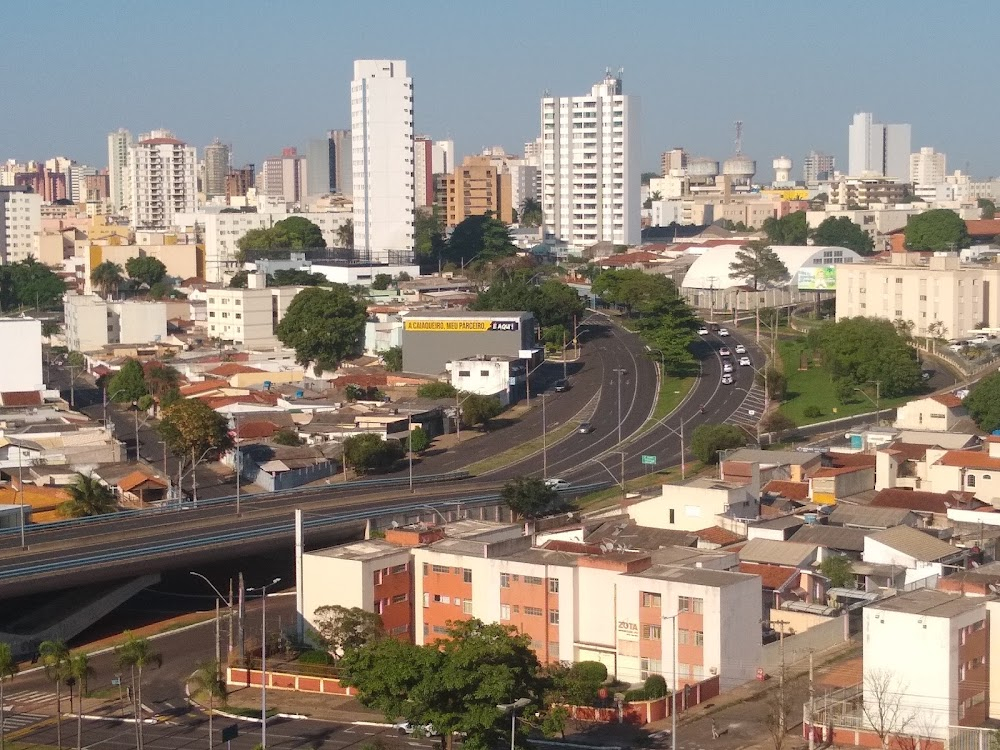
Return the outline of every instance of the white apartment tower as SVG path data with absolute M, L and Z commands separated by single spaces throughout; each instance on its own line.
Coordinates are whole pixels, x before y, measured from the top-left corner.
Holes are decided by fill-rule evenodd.
M 575 97 L 545 97 L 541 100 L 542 174 L 541 200 L 546 229 L 575 249 L 581 250 L 597 242 L 606 241 L 624 245 L 638 244 L 640 240 L 640 177 L 638 129 L 639 103 L 637 97 L 622 95 L 622 79 L 608 73 L 602 81 L 593 86 L 590 95 Z
M 197 185 L 196 170 L 196 149 L 177 139 L 169 130 L 155 130 L 140 136 L 139 141 L 130 148 L 128 170 L 131 195 L 131 225 L 136 228 L 166 228 L 173 225 L 175 214 L 192 213 L 196 210 Z
M 920 151 L 910 155 L 909 181 L 916 186 L 931 186 L 945 183 L 946 163 L 946 155 L 935 151 L 934 147 L 921 147 Z
M 849 176 L 860 177 L 866 175 L 876 175 L 903 181 L 908 180 L 911 148 L 911 126 L 907 124 L 885 124 L 873 122 L 872 113 L 857 113 L 849 127 Z
M 231 151 L 229 146 L 216 139 L 204 149 L 205 175 L 203 190 L 207 198 L 226 195 L 226 178 L 229 172 Z
M 112 213 L 116 215 L 123 215 L 128 211 L 128 207 L 131 203 L 129 193 L 128 164 L 129 152 L 132 145 L 132 136 L 128 130 L 121 128 L 108 135 L 108 153 L 109 189 Z
M 42 196 L 19 186 L 2 186 L 0 190 L 0 264 L 7 265 L 25 260 L 29 255 L 38 256 L 36 244 L 41 228 L 41 214 Z
M 355 60 L 351 87 L 353 184 L 355 248 L 374 260 L 388 260 L 391 254 L 402 253 L 408 261 L 414 248 L 414 221 L 415 199 L 414 173 L 413 80 L 407 76 L 405 60 Z

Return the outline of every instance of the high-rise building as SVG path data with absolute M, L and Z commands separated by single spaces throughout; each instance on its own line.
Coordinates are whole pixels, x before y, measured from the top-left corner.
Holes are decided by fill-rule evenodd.
M 14 185 L 27 188 L 39 195 L 44 202 L 49 203 L 69 198 L 67 173 L 51 170 L 43 163 L 31 162 L 28 166 L 30 171 L 18 172 L 14 178 Z
M 231 150 L 229 145 L 222 143 L 217 137 L 211 144 L 205 147 L 204 152 L 205 174 L 203 187 L 206 198 L 226 195 L 226 177 L 229 173 Z
M 909 174 L 909 181 L 916 186 L 927 186 L 943 184 L 945 180 L 946 166 L 946 155 L 935 151 L 934 147 L 921 147 L 919 151 L 910 155 Z
M 352 139 L 351 130 L 330 130 L 330 139 L 333 144 L 336 164 L 333 182 L 335 191 L 343 195 L 352 195 L 352 174 L 353 170 L 352 159 Z
M 414 201 L 413 83 L 407 75 L 405 60 L 355 60 L 351 87 L 353 186 L 353 217 L 356 248 L 374 260 L 401 259 L 397 253 L 411 258 L 414 244 Z
M 661 172 L 662 176 L 666 177 L 674 170 L 683 170 L 687 168 L 688 158 L 687 152 L 682 148 L 676 147 L 668 151 L 663 152 L 661 159 Z
M 432 148 L 432 164 L 431 168 L 433 174 L 451 173 L 456 167 L 454 140 L 447 139 L 435 141 Z
M 21 261 L 29 255 L 39 255 L 35 248 L 36 236 L 41 230 L 41 212 L 42 196 L 25 186 L 1 186 L 0 191 L 0 262 L 4 265 Z
M 808 185 L 814 185 L 818 183 L 832 179 L 835 167 L 835 158 L 831 155 L 811 150 L 805 158 L 803 162 L 803 172 L 804 182 Z
M 325 195 L 335 192 L 336 164 L 336 153 L 333 139 L 329 135 L 325 138 L 319 139 L 311 139 L 307 145 L 306 158 L 308 168 L 307 181 L 307 195 L 311 197 Z
M 427 136 L 416 136 L 414 140 L 414 170 L 415 206 L 419 208 L 431 205 L 434 197 L 433 168 L 433 142 Z
M 165 228 L 173 226 L 175 214 L 195 212 L 197 206 L 196 149 L 184 143 L 167 130 L 155 130 L 147 134 L 142 134 L 129 151 L 128 174 L 131 195 L 130 220 L 134 228 Z
M 108 135 L 108 166 L 109 184 L 112 215 L 126 215 L 131 202 L 128 192 L 130 185 L 130 181 L 128 177 L 128 165 L 129 151 L 132 145 L 132 136 L 128 130 L 122 128 Z
M 493 164 L 489 156 L 468 156 L 454 172 L 446 177 L 447 202 L 446 207 L 446 224 L 450 227 L 454 227 L 470 216 L 490 214 L 501 221 L 508 224 L 513 222 L 510 173 L 502 173 L 502 169 Z
M 526 200 L 537 201 L 537 192 L 536 187 L 538 171 L 535 160 L 530 160 L 524 157 L 509 155 L 500 145 L 484 149 L 483 155 L 489 157 L 491 162 L 498 170 L 501 175 L 509 175 L 511 196 L 510 201 L 514 211 L 520 213 Z
M 866 175 L 875 175 L 904 181 L 908 179 L 911 148 L 911 126 L 907 124 L 885 124 L 874 122 L 872 113 L 857 113 L 849 127 L 849 176 L 860 177 Z
M 296 148 L 291 147 L 282 149 L 282 156 L 266 158 L 262 166 L 262 195 L 272 198 L 282 198 L 285 202 L 294 203 L 305 200 L 308 181 L 308 171 L 306 158 L 298 153 Z
M 573 97 L 544 97 L 541 101 L 542 166 L 542 188 L 541 199 L 546 229 L 575 249 L 582 249 L 601 241 L 632 246 L 640 241 L 640 177 L 637 97 L 623 95 L 622 79 L 608 73 L 602 81 L 594 85 L 589 95 Z
M 249 164 L 239 168 L 231 170 L 227 175 L 226 180 L 226 194 L 227 202 L 232 198 L 245 196 L 249 189 L 255 186 L 255 164 Z
M 70 199 L 75 203 L 82 203 L 87 201 L 87 178 L 98 175 L 97 169 L 84 165 L 72 163 L 69 168 L 69 183 Z

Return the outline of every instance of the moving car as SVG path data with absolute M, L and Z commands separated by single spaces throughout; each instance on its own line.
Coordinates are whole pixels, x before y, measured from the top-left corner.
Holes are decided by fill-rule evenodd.
M 577 433 L 582 434 L 588 434 L 592 432 L 594 428 L 590 422 L 581 422 L 578 427 Z
M 748 356 L 744 356 L 739 359 L 739 366 L 752 366 L 750 358 Z
M 709 329 L 705 326 L 701 326 L 698 330 L 698 335 L 704 336 L 709 335 Z
M 735 348 L 735 353 L 739 355 L 746 354 L 747 351 L 745 346 L 742 344 L 737 344 Z
M 732 374 L 727 373 L 722 375 L 721 383 L 725 385 L 730 385 L 734 382 Z
M 554 382 L 553 387 L 555 392 L 563 392 L 568 391 L 570 387 L 569 383 L 567 379 L 559 379 Z
M 733 370 L 733 365 L 729 362 L 725 362 L 723 365 L 723 372 L 726 373 L 731 373 Z
M 719 353 L 722 356 L 730 356 L 731 352 L 729 348 L 725 346 L 724 346 L 720 348 Z
M 730 336 L 730 333 L 727 328 L 720 328 L 718 332 L 718 335 L 722 337 L 726 337 Z
M 558 491 L 559 490 L 567 489 L 570 487 L 570 483 L 566 480 L 558 478 L 549 478 L 544 481 L 545 485 L 550 488 Z
M 439 735 L 433 725 L 429 723 L 425 725 L 415 725 L 408 721 L 396 723 L 395 727 L 400 734 L 412 735 L 415 734 L 426 737 L 435 737 Z

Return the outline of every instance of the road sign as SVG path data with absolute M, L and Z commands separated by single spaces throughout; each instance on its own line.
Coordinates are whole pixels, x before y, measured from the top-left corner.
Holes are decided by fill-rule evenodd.
M 121 678 L 119 677 L 113 677 L 111 681 L 111 685 L 114 686 L 121 686 Z
M 239 725 L 235 723 L 230 725 L 223 727 L 221 731 L 221 740 L 224 742 L 228 742 L 237 738 L 239 733 Z
M 656 456 L 650 455 L 641 455 L 641 465 L 656 465 Z

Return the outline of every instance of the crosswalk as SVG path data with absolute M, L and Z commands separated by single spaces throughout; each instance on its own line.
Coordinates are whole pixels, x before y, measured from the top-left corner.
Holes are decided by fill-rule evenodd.
M 5 708 L 12 706 L 14 709 L 51 703 L 56 702 L 56 696 L 54 692 L 49 692 L 29 690 L 22 690 L 13 692 L 5 691 L 4 696 Z
M 39 714 L 16 714 L 4 712 L 3 725 L 5 731 L 13 731 L 30 726 L 49 717 Z
M 731 424 L 741 425 L 745 427 L 754 427 L 759 421 L 762 415 L 765 401 L 763 388 L 755 382 L 748 391 L 740 406 L 725 422 Z

